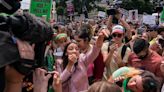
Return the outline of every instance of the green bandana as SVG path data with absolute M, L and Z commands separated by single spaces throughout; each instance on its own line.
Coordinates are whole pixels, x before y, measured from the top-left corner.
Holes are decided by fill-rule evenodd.
M 131 78 L 128 78 L 123 81 L 123 86 L 124 92 L 133 92 L 127 88 L 127 85 L 130 79 Z
M 63 33 L 58 34 L 55 38 L 55 40 L 58 40 L 62 38 L 67 38 L 67 34 Z

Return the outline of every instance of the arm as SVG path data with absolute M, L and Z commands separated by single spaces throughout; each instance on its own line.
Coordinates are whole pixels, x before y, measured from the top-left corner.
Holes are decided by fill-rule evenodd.
M 34 92 L 47 92 L 48 88 L 47 90 L 48 86 L 48 82 L 51 77 L 51 74 L 46 75 L 47 71 L 43 69 L 39 68 L 37 68 L 33 73 L 33 80 L 34 88 Z
M 101 48 L 103 44 L 103 42 L 105 35 L 107 36 L 106 30 L 107 31 L 109 30 L 103 29 L 102 29 L 99 34 L 98 39 L 97 37 L 96 43 L 90 51 L 82 58 L 86 66 L 88 66 L 88 64 L 92 62 L 96 59 L 100 52 Z
M 5 91 L 3 92 L 22 92 L 22 82 L 18 83 L 20 82 L 16 83 L 7 82 L 6 84 Z
M 67 66 L 61 74 L 61 78 L 62 82 L 63 83 L 68 80 L 72 73 L 71 70 L 74 68 L 73 65 L 69 65 L 69 63 Z
M 109 46 L 110 50 L 108 54 L 107 52 L 106 54 L 107 54 L 105 59 L 104 57 L 104 61 L 106 66 L 110 66 L 110 63 L 112 59 L 114 52 L 117 48 L 118 46 L 116 44 L 112 44 L 114 45 Z M 105 54 L 105 53 L 104 53 L 104 54 Z
M 6 81 L 5 85 L 5 89 L 4 92 L 21 92 L 22 90 L 22 82 L 24 77 L 25 76 L 17 72 L 14 68 L 10 66 L 6 66 L 5 71 L 5 80 L 6 78 L 5 82 Z
M 113 23 L 112 22 L 112 18 L 113 20 L 112 16 L 110 16 L 108 17 L 108 21 L 107 25 L 109 30 L 111 31 L 112 29 Z
M 62 92 L 62 85 L 59 73 L 57 72 L 56 71 L 53 77 L 53 85 L 52 83 L 53 88 L 55 91 L 56 92 Z
M 128 39 L 132 39 L 131 38 L 132 35 L 131 28 L 128 23 L 124 20 L 122 19 L 120 14 L 119 14 L 115 15 L 115 16 L 126 29 L 127 31 L 126 32 Z
M 106 66 L 110 66 L 110 62 L 111 62 L 114 51 L 110 51 L 107 55 L 107 56 L 104 60 Z

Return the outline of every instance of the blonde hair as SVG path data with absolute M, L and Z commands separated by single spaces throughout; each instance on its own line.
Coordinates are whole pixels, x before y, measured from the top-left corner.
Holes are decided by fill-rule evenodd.
M 132 67 L 129 67 L 129 72 L 126 72 L 122 74 L 127 78 L 132 77 L 136 75 L 138 75 L 142 73 L 142 70 L 137 69 Z

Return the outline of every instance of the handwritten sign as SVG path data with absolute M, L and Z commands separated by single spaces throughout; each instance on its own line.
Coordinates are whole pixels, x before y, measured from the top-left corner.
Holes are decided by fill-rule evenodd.
M 52 0 L 31 0 L 30 10 L 30 14 L 31 13 L 39 17 L 44 17 L 47 19 L 45 20 L 50 20 L 52 7 Z

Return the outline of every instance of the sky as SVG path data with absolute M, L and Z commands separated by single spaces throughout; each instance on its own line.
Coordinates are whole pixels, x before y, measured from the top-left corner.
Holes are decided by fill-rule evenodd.
M 21 9 L 29 9 L 30 3 L 31 0 L 22 0 L 21 5 Z

